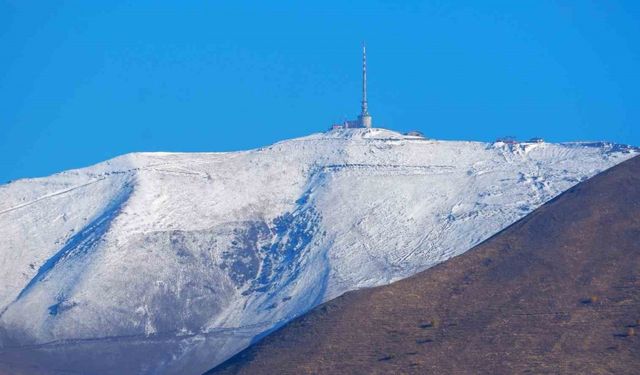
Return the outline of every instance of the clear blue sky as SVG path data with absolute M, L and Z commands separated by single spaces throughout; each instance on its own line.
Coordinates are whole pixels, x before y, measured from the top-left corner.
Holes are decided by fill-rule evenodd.
M 603 140 L 640 145 L 640 1 L 541 0 L 425 1 L 173 1 L 60 1 L 0 0 L 0 183 L 14 178 L 41 176 L 94 163 L 131 151 L 220 151 L 245 149 L 324 130 L 333 122 L 357 115 L 359 107 L 361 40 L 368 43 L 370 110 L 376 124 L 399 130 L 418 129 L 437 139 L 491 140 L 509 134 L 521 139 L 537 136 L 553 141 Z

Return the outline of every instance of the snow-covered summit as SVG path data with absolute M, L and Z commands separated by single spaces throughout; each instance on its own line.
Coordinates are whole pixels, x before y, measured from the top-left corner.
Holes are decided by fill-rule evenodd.
M 42 178 L 20 180 L 0 187 L 0 368 L 19 373 L 121 373 L 196 374 L 214 366 L 250 344 L 254 339 L 322 302 L 352 289 L 384 284 L 408 276 L 461 253 L 500 230 L 573 185 L 638 153 L 637 149 L 610 144 L 488 143 L 427 140 L 381 129 L 342 129 L 281 142 L 256 150 L 228 153 L 132 153 L 89 167 Z

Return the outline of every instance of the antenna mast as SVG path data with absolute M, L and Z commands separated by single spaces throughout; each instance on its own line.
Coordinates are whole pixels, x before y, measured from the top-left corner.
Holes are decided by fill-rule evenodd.
M 371 128 L 372 126 L 372 119 L 368 111 L 367 94 L 367 87 L 366 64 L 366 47 L 363 42 L 362 49 L 363 56 L 362 83 L 362 94 L 361 113 L 358 118 L 358 127 Z
M 366 64 L 366 46 L 363 42 L 362 50 L 363 56 L 362 87 L 362 97 L 361 116 L 367 116 L 368 114 L 367 91 L 367 87 Z

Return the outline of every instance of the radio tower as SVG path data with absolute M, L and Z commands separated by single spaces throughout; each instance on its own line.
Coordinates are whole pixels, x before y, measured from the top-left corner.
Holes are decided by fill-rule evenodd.
M 367 88 L 366 65 L 366 47 L 363 42 L 362 51 L 363 55 L 362 88 L 362 92 L 361 113 L 358 118 L 361 127 L 367 128 L 371 128 L 372 124 L 372 118 L 368 111 L 367 94 Z

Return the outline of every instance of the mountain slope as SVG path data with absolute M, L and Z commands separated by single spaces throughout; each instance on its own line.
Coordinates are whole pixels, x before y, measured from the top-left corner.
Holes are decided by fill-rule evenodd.
M 571 189 L 502 232 L 466 253 L 407 279 L 382 287 L 350 292 L 313 310 L 213 370 L 208 374 L 384 374 L 393 373 L 416 374 L 439 374 L 458 373 L 481 374 L 547 373 L 560 374 L 636 374 L 640 365 L 640 293 L 640 158 L 635 157 Z
M 40 179 L 22 180 L 0 187 L 0 369 L 29 374 L 72 373 L 126 374 L 131 373 L 185 374 L 203 372 L 233 355 L 261 336 L 317 305 L 350 290 L 390 283 L 437 264 L 472 247 L 571 186 L 638 153 L 636 149 L 610 144 L 518 144 L 430 141 L 379 129 L 334 131 L 283 142 L 262 149 L 231 153 L 181 154 L 159 153 L 126 155 L 100 164 Z

